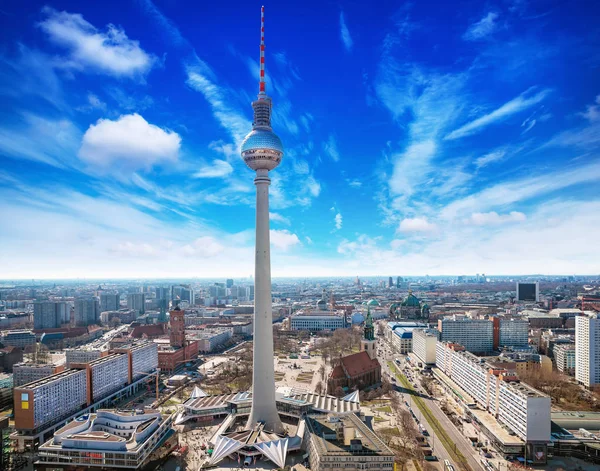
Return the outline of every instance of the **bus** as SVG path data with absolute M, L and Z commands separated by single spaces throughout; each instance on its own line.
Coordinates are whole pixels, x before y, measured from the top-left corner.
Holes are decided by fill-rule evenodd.
M 444 471 L 455 471 L 455 469 L 448 459 L 445 459 L 444 462 Z

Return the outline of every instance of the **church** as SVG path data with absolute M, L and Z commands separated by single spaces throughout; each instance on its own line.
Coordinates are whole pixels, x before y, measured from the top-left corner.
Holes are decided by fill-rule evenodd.
M 369 307 L 365 323 L 363 339 L 361 341 L 361 351 L 357 353 L 346 356 L 334 361 L 334 367 L 327 381 L 327 390 L 329 394 L 334 394 L 339 387 L 345 391 L 358 389 L 361 390 L 377 384 L 381 382 L 381 366 L 376 356 L 376 343 L 373 322 Z

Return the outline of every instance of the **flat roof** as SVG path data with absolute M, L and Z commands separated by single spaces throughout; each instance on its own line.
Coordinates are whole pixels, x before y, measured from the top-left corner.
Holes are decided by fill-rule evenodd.
M 30 382 L 15 388 L 16 389 L 34 389 L 43 385 L 49 383 L 59 380 L 68 376 L 79 374 L 85 374 L 85 370 L 75 369 L 68 369 L 62 372 L 54 374 L 45 378 Z

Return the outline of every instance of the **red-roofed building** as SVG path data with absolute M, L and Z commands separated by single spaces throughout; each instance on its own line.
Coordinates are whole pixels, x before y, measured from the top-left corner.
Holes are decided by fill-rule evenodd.
M 130 337 L 138 339 L 141 338 L 154 339 L 165 335 L 166 333 L 165 324 L 160 323 L 158 324 L 144 324 L 135 326 L 130 334 Z
M 333 392 L 339 387 L 343 388 L 345 387 L 351 390 L 365 388 L 381 382 L 381 365 L 377 359 L 371 359 L 366 351 L 363 351 L 341 358 L 333 369 L 328 379 L 328 391 Z

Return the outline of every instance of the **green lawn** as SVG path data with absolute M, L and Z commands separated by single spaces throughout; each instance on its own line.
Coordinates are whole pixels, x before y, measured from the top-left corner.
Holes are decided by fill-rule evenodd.
M 374 421 L 377 423 L 388 421 L 386 419 L 379 417 L 374 417 Z
M 435 433 L 446 449 L 456 462 L 460 464 L 463 469 L 467 470 L 471 470 L 464 455 L 458 450 L 446 432 L 438 421 L 433 415 L 422 399 L 422 398 L 417 395 L 413 395 L 413 401 L 417 406 L 423 415 L 434 430 Z M 414 388 L 405 376 L 399 372 L 394 363 L 388 360 L 388 365 L 390 366 L 390 370 L 395 372 L 396 377 L 402 384 L 405 389 L 415 392 Z
M 374 410 L 381 412 L 387 413 L 391 413 L 392 412 L 392 408 L 389 406 L 384 406 L 382 407 L 377 408 Z

